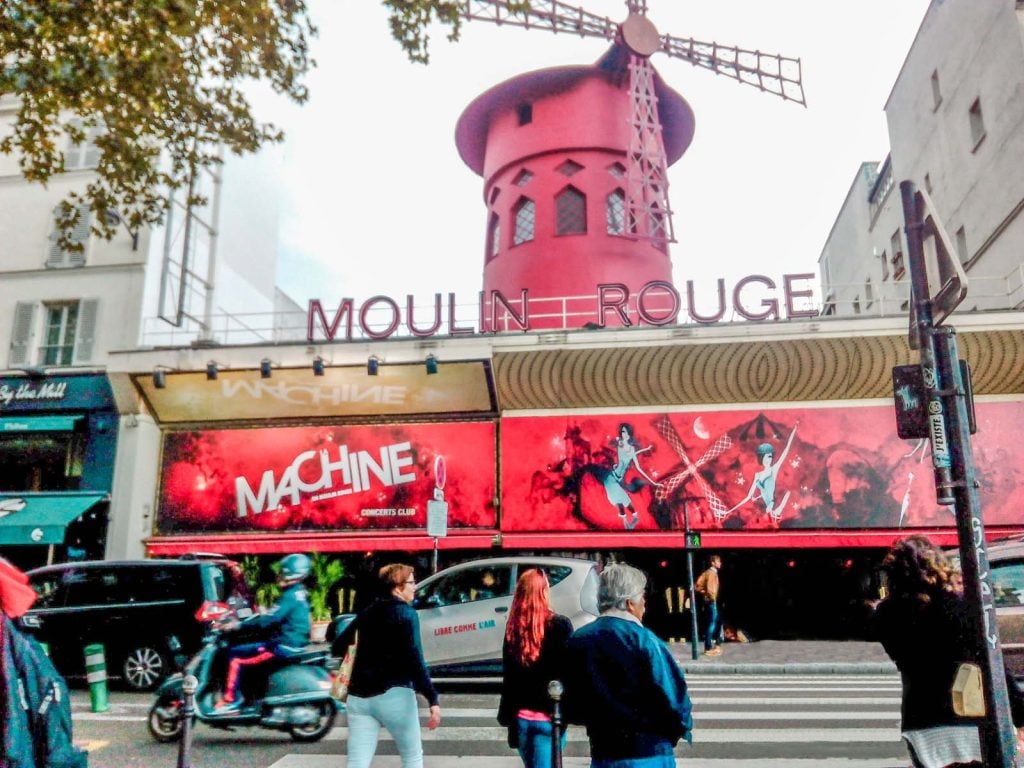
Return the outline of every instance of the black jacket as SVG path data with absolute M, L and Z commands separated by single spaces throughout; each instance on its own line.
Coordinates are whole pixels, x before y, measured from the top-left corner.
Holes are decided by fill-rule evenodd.
M 432 683 L 426 666 L 420 641 L 418 616 L 413 608 L 399 598 L 390 595 L 376 601 L 360 613 L 337 639 L 333 647 L 337 655 L 342 655 L 353 642 L 358 631 L 358 642 L 349 690 L 350 694 L 360 697 L 378 696 L 393 687 L 408 687 L 423 695 L 431 706 L 439 703 L 438 694 Z
M 554 613 L 547 624 L 538 659 L 526 667 L 511 652 L 507 639 L 503 646 L 503 679 L 498 714 L 498 722 L 507 727 L 517 725 L 517 714 L 520 709 L 525 709 L 552 714 L 552 702 L 547 692 L 547 685 L 554 679 L 564 680 L 565 649 L 573 628 L 569 618 Z

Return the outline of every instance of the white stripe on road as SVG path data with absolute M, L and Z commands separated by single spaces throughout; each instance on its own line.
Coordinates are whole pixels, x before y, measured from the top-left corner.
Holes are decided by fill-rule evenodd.
M 788 758 L 775 758 L 744 759 L 740 761 L 744 768 L 889 768 L 906 765 L 906 760 L 887 758 L 832 758 L 796 759 Z M 522 768 L 522 760 L 517 756 L 474 756 L 424 755 L 424 768 L 447 768 L 452 765 L 461 768 Z M 272 764 L 269 768 L 347 768 L 346 756 L 328 755 L 290 754 Z M 738 761 L 733 758 L 699 758 L 688 757 L 675 759 L 677 768 L 735 768 Z M 396 755 L 376 755 L 373 761 L 374 768 L 400 768 L 400 758 Z M 590 768 L 590 758 L 564 756 L 561 761 L 565 768 Z
M 696 728 L 694 734 L 694 744 L 725 743 L 731 744 L 740 743 L 814 744 L 821 743 L 901 743 L 900 727 L 894 725 L 889 728 L 846 728 L 792 729 L 766 728 L 750 729 L 724 728 Z M 502 727 L 464 727 L 456 729 L 445 729 L 443 725 L 435 731 L 426 730 L 422 732 L 423 742 L 501 741 L 507 737 L 507 730 Z M 340 727 L 332 730 L 324 739 L 331 741 L 347 741 L 348 727 Z M 583 728 L 569 728 L 567 741 L 587 743 L 587 737 Z M 393 741 L 392 736 L 385 729 L 380 734 L 381 741 Z

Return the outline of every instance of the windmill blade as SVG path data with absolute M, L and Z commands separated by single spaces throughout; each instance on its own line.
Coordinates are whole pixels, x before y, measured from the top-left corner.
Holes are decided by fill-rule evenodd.
M 696 467 L 702 466 L 712 460 L 717 458 L 730 448 L 732 444 L 731 438 L 727 433 L 718 438 L 712 446 L 700 457 L 696 463 Z
M 686 60 L 697 66 L 705 68 L 780 97 L 806 106 L 802 82 L 801 59 L 789 57 L 699 41 L 663 35 L 661 50 L 670 56 Z
M 608 18 L 599 16 L 582 9 L 557 0 L 531 0 L 528 8 L 520 9 L 523 3 L 512 0 L 464 0 L 459 15 L 468 20 L 488 21 L 500 25 L 518 26 L 528 29 L 538 28 L 557 33 L 563 32 L 577 34 L 583 37 L 596 37 L 615 40 L 619 25 Z
M 694 476 L 702 492 L 704 497 L 716 520 L 720 522 L 728 516 L 729 512 L 728 508 L 721 500 L 707 482 L 698 474 Z

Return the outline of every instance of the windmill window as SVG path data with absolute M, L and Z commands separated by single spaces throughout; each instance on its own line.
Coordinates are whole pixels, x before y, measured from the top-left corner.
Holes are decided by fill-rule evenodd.
M 616 162 L 609 166 L 607 170 L 614 178 L 620 179 L 624 178 L 626 174 L 626 170 L 624 166 L 620 163 Z
M 880 257 L 880 261 L 882 276 L 882 281 L 888 280 L 890 273 L 887 252 L 883 250 Z
M 556 196 L 556 235 L 586 234 L 586 197 L 581 191 L 569 185 Z
M 854 314 L 861 314 L 861 308 L 860 299 L 859 295 L 855 296 L 852 302 L 852 307 Z
M 975 151 L 986 136 L 986 130 L 981 106 L 979 98 L 974 101 L 969 110 L 969 117 L 972 145 L 972 152 Z
M 891 237 L 891 241 L 893 274 L 894 279 L 898 280 L 904 275 L 905 271 L 904 258 L 901 235 L 898 228 Z
M 933 111 L 938 109 L 942 102 L 942 97 L 938 71 L 935 69 L 931 75 L 931 87 L 933 99 Z
M 81 247 L 77 249 L 64 248 L 59 244 L 60 230 L 58 224 L 61 212 L 61 206 L 55 208 L 53 214 L 53 226 L 49 238 L 50 242 L 45 268 L 70 268 L 84 266 L 86 258 L 86 249 L 90 241 L 91 223 L 91 212 L 87 206 L 81 204 L 78 208 L 78 218 L 70 236 L 71 243 Z
M 512 183 L 519 187 L 523 187 L 530 182 L 533 177 L 533 173 L 527 169 L 522 169 L 516 176 Z
M 497 213 L 492 213 L 490 219 L 488 229 L 488 233 L 487 254 L 488 260 L 497 256 L 500 249 L 500 220 Z
M 571 177 L 584 169 L 584 166 L 572 160 L 566 160 L 557 167 L 556 171 L 567 177 Z
M 516 204 L 513 210 L 514 222 L 513 245 L 517 245 L 534 240 L 536 214 L 534 201 L 523 196 Z
M 532 104 L 528 103 L 524 103 L 517 106 L 516 110 L 517 112 L 518 124 L 521 126 L 532 123 L 533 117 Z
M 500 188 L 496 187 L 492 189 L 492 190 L 489 196 L 489 204 L 493 205 L 496 201 L 500 193 Z
M 607 233 L 613 235 L 623 235 L 625 231 L 625 197 L 624 190 L 617 189 L 608 195 L 606 202 L 606 211 Z
M 865 283 L 865 296 L 866 308 L 870 308 L 874 302 L 874 295 L 873 286 L 869 277 Z

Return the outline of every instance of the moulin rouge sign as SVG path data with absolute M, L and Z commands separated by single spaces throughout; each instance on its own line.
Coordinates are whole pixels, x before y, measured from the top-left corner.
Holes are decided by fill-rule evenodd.
M 717 305 L 711 310 L 698 309 L 707 298 L 696 301 L 694 281 L 686 281 L 685 301 L 672 283 L 658 280 L 649 282 L 633 295 L 625 284 L 617 283 L 598 283 L 592 306 L 592 321 L 603 328 L 610 312 L 618 326 L 629 327 L 639 323 L 654 326 L 665 326 L 678 323 L 682 311 L 693 322 L 707 324 L 722 320 L 730 306 L 736 314 L 748 321 L 776 320 L 783 316 L 789 319 L 818 316 L 817 310 L 796 308 L 797 300 L 809 300 L 814 292 L 805 283 L 816 278 L 812 273 L 783 274 L 781 288 L 769 276 L 748 275 L 735 282 L 728 303 L 725 279 L 717 279 Z M 527 289 L 523 289 L 519 298 L 512 300 L 494 289 L 488 298 L 482 290 L 478 296 L 479 313 L 476 327 L 460 325 L 456 318 L 456 294 L 448 293 L 446 307 L 440 292 L 434 295 L 432 321 L 414 316 L 414 295 L 407 295 L 403 306 L 390 296 L 376 295 L 363 302 L 357 309 L 353 299 L 345 297 L 331 314 L 317 298 L 309 301 L 307 323 L 307 340 L 316 341 L 318 329 L 326 341 L 352 338 L 355 323 L 363 336 L 374 339 L 390 338 L 403 324 L 414 337 L 430 337 L 440 332 L 445 310 L 447 318 L 446 334 L 456 336 L 493 332 L 500 329 L 531 331 L 530 298 Z M 383 328 L 369 322 L 371 316 L 378 320 L 384 316 Z M 581 313 L 574 313 L 575 324 L 582 324 Z

